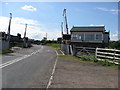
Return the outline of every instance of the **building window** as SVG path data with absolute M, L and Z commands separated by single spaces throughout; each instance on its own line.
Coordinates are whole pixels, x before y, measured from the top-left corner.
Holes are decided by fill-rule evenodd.
M 84 39 L 84 34 L 72 34 L 72 40 L 78 40 L 83 41 Z
M 75 34 L 73 34 L 73 37 L 76 38 L 78 36 Z
M 72 38 L 75 36 L 72 34 L 71 37 Z
M 80 34 L 78 38 L 81 40 L 81 37 Z
M 85 40 L 90 41 L 96 40 L 94 38 L 94 34 L 85 34 Z
M 96 34 L 96 40 L 102 40 L 102 34 Z
M 84 40 L 84 34 L 78 34 L 78 39 L 80 40 Z
M 76 40 L 77 38 L 77 34 L 73 34 L 71 35 L 72 39 L 72 40 Z

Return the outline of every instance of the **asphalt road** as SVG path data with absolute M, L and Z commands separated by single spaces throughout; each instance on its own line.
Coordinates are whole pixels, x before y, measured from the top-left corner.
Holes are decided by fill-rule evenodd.
M 35 45 L 31 48 L 21 49 L 19 48 L 13 53 L 5 55 L 2 56 L 2 64 L 0 65 L 0 69 L 2 69 L 2 88 L 117 88 L 118 86 L 118 71 L 119 70 L 106 67 L 104 67 L 100 65 L 89 63 L 81 61 L 74 60 L 73 57 L 69 56 L 58 56 L 63 54 L 62 53 L 60 50 L 57 50 L 57 51 L 50 47 L 37 45 Z
M 85 61 L 82 61 L 78 59 L 74 58 L 70 56 L 61 56 L 63 57 L 59 57 L 58 60 L 56 67 L 56 68 L 52 82 L 49 88 L 69 88 L 68 90 L 71 88 L 79 88 L 78 90 L 120 90 L 120 89 L 118 89 L 119 85 L 118 84 L 119 75 L 118 73 L 118 69 L 115 69 L 107 66 L 103 66 L 99 64 L 100 65 L 93 63 L 89 63 Z M 87 88 L 89 89 L 86 89 Z
M 34 46 L 34 47 L 28 49 L 24 49 L 16 50 L 16 53 L 5 55 L 2 58 L 2 64 L 3 64 L 0 68 L 2 68 L 2 88 L 46 88 L 52 71 L 56 58 L 56 52 L 53 48 L 45 46 L 35 45 Z

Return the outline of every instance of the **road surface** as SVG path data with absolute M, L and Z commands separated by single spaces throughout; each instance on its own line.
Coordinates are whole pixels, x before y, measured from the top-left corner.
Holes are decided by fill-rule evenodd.
M 94 63 L 90 63 L 83 61 L 77 59 L 79 58 L 75 58 L 71 56 L 61 56 L 63 57 L 59 57 L 58 60 L 56 67 L 56 68 L 52 82 L 49 88 L 82 88 L 79 90 L 120 90 L 120 89 L 118 89 L 118 83 L 119 75 L 118 77 L 119 73 L 118 75 L 118 69 L 115 69 L 110 67 L 99 65 Z M 100 88 L 98 89 L 93 89 L 95 88 Z M 88 88 L 88 89 L 84 89 L 84 88 Z M 92 89 L 89 89 L 90 87 Z M 100 89 L 101 88 L 103 89 Z
M 63 54 L 58 50 L 54 50 L 53 48 L 45 46 L 35 45 L 33 46 L 35 47 L 23 49 L 18 48 L 18 50 L 14 50 L 17 52 L 11 54 L 3 55 L 2 59 L 2 65 L 0 65 L 0 67 L 2 70 L 2 88 L 118 88 L 118 70 L 113 68 L 105 67 L 101 65 L 90 63 L 78 60 L 74 60 L 73 56 L 66 55 L 64 56 L 58 56 Z
M 54 63 L 56 59 L 56 53 L 54 49 L 50 47 L 37 45 L 34 45 L 34 47 L 28 49 L 24 49 L 16 50 L 16 52 L 12 54 L 4 55 L 3 54 L 2 60 L 2 64 L 3 64 L 0 68 L 2 68 L 2 88 L 46 88 L 51 74 Z

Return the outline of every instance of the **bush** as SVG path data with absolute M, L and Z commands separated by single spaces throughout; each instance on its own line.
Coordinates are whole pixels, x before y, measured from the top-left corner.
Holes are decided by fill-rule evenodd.
M 109 44 L 109 48 L 113 48 L 120 49 L 120 40 L 118 41 L 111 41 Z

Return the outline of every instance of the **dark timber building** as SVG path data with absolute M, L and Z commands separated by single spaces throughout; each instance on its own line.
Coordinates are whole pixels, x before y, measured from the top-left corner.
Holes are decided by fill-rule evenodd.
M 81 27 L 76 27 L 72 26 L 74 27 L 70 30 L 71 34 L 71 44 L 76 46 L 83 47 L 104 47 L 108 45 L 109 41 L 109 32 L 106 32 L 105 27 L 106 26 L 95 26 Z

